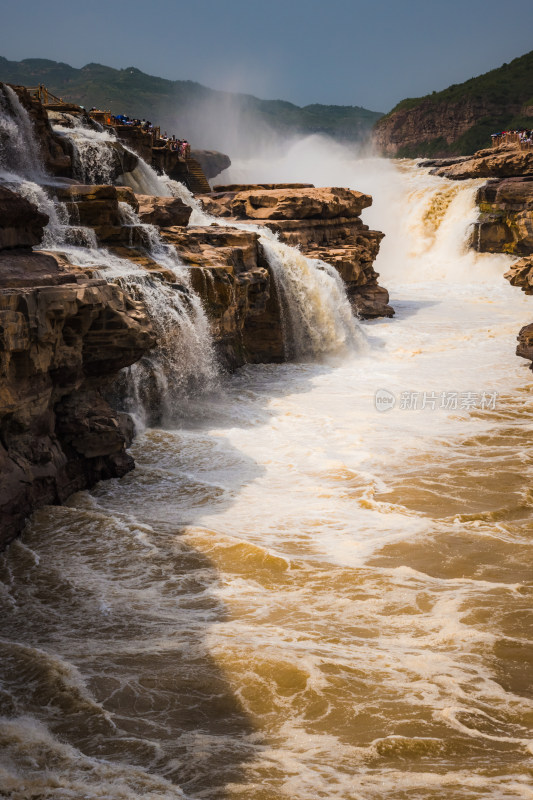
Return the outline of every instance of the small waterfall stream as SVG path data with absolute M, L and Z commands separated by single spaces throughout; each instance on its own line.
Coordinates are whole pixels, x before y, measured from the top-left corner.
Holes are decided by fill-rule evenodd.
M 0 181 L 7 181 L 15 179 L 25 178 L 37 182 L 45 177 L 44 169 L 39 145 L 35 137 L 30 116 L 11 87 L 0 83 Z

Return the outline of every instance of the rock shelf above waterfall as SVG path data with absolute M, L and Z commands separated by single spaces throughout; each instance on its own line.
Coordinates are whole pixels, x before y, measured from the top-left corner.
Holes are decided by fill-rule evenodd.
M 315 188 L 311 186 L 290 184 L 285 185 L 260 185 L 227 187 L 227 191 L 220 191 L 201 198 L 206 210 L 229 221 L 251 220 L 256 225 L 263 225 L 278 235 L 283 242 L 300 248 L 306 256 L 324 261 L 335 267 L 346 285 L 347 293 L 356 312 L 364 318 L 394 315 L 387 290 L 377 283 L 378 275 L 373 268 L 383 234 L 369 229 L 360 218 L 361 211 L 371 205 L 373 198 L 360 192 L 338 187 Z

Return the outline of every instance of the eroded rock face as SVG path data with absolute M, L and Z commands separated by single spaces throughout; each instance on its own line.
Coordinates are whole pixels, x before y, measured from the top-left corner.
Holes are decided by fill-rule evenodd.
M 40 212 L 29 202 L 4 186 L 0 186 L 0 250 L 16 248 L 29 248 L 42 242 L 43 230 L 48 222 L 48 216 Z
M 466 96 L 456 102 L 444 102 L 434 103 L 430 98 L 413 108 L 408 106 L 397 110 L 378 120 L 373 131 L 373 143 L 383 155 L 414 158 L 431 153 L 436 156 L 449 154 L 449 147 L 484 117 L 497 117 L 502 110 L 497 102 L 491 102 L 483 97 Z M 520 102 L 514 106 L 508 105 L 509 117 L 520 112 Z
M 482 212 L 474 231 L 473 246 L 481 252 L 503 252 L 526 255 L 533 252 L 533 175 L 521 177 L 491 181 L 480 189 L 477 196 L 477 202 Z
M 359 217 L 362 210 L 371 205 L 371 197 L 356 191 L 340 188 L 318 188 L 290 185 L 283 189 L 253 188 L 246 190 L 240 185 L 237 191 L 218 192 L 201 199 L 208 212 L 230 219 L 251 219 L 255 224 L 263 225 L 279 235 L 281 240 L 293 246 L 298 246 L 305 255 L 326 261 L 337 269 L 346 285 L 348 295 L 354 308 L 361 317 L 368 318 L 393 315 L 394 311 L 389 304 L 388 292 L 377 283 L 378 275 L 372 267 L 384 234 L 370 230 Z
M 522 328 L 518 335 L 518 344 L 516 352 L 517 355 L 533 362 L 533 328 L 533 323 Z M 533 372 L 533 364 L 531 364 L 530 368 Z
M 99 387 L 120 369 L 139 359 L 155 342 L 150 322 L 141 306 L 130 299 L 117 287 L 101 281 L 86 281 L 80 284 L 70 275 L 71 283 L 53 285 L 53 258 L 45 256 L 50 266 L 48 285 L 41 285 L 39 273 L 34 278 L 35 286 L 0 288 L 0 545 L 16 535 L 30 511 L 44 504 L 61 502 L 73 492 L 90 486 L 100 479 L 121 475 L 133 467 L 132 458 L 125 452 L 128 427 L 99 394 Z M 26 259 L 24 273 L 27 282 L 32 266 L 31 259 L 37 258 L 37 270 L 43 256 L 31 253 Z M 56 266 L 55 276 L 67 277 Z
M 44 167 L 47 173 L 53 175 L 61 177 L 72 177 L 72 152 L 66 140 L 53 132 L 46 111 L 39 101 L 32 98 L 29 92 L 24 87 L 12 86 L 22 105 L 28 112 L 31 119 L 36 137 L 39 143 Z
M 526 258 L 524 258 L 513 264 L 504 276 L 512 285 L 522 289 L 526 295 L 533 295 L 533 256 Z
M 199 163 L 205 175 L 208 180 L 212 179 L 231 166 L 231 159 L 225 154 L 217 151 L 207 150 L 191 150 L 191 157 Z
M 15 536 L 32 510 L 44 504 L 61 502 L 73 492 L 90 486 L 100 479 L 122 475 L 134 466 L 125 449 L 131 434 L 131 427 L 125 415 L 114 413 L 100 394 L 100 389 L 122 368 L 136 361 L 156 343 L 150 322 L 143 307 L 131 299 L 118 287 L 99 280 L 90 280 L 82 272 L 65 266 L 57 257 L 41 252 L 32 252 L 30 245 L 40 242 L 47 217 L 13 192 L 0 188 L 1 219 L 6 225 L 0 229 L 0 241 L 7 242 L 9 249 L 0 249 L 0 547 Z
M 63 186 L 52 186 L 47 189 L 55 198 L 66 204 L 71 224 L 93 228 L 99 243 L 117 243 L 128 242 L 135 235 L 135 231 L 125 226 L 126 221 L 118 203 L 126 203 L 136 210 L 140 207 L 133 191 L 127 187 L 118 187 L 111 185 L 98 185 L 72 184 Z
M 341 188 L 313 188 L 297 188 L 240 190 L 236 192 L 218 193 L 211 198 L 204 198 L 204 204 L 209 211 L 223 215 L 243 219 L 261 220 L 265 219 L 276 220 L 294 220 L 313 219 L 326 220 L 341 217 L 350 218 L 359 216 L 362 210 L 371 205 L 372 199 L 367 195 L 352 190 Z
M 279 302 L 275 285 L 262 250 L 257 233 L 212 225 L 184 228 L 169 228 L 161 231 L 165 240 L 175 246 L 181 258 L 191 269 L 192 286 L 201 296 L 212 325 L 212 331 L 220 360 L 230 370 L 247 363 L 281 363 L 285 358 Z

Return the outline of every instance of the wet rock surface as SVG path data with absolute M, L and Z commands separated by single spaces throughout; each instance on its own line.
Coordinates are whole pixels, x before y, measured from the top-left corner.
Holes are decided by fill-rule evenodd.
M 150 195 L 136 195 L 138 206 L 138 211 L 140 218 L 143 223 L 152 224 L 160 227 L 187 226 L 192 210 L 179 197 L 157 197 Z
M 481 188 L 477 195 L 477 202 L 482 213 L 477 224 L 473 240 L 475 248 L 481 252 L 506 252 L 511 254 L 526 255 L 533 252 L 533 175 L 491 181 Z
M 43 236 L 43 230 L 48 221 L 48 216 L 40 212 L 28 201 L 7 188 L 0 185 L 0 250 L 20 248 L 29 248 L 40 243 Z
M 31 251 L 22 236 L 17 247 L 0 250 L 0 547 L 15 536 L 32 510 L 44 504 L 63 502 L 72 492 L 92 486 L 99 479 L 120 476 L 133 467 L 133 461 L 126 451 L 129 426 L 123 415 L 114 412 L 100 394 L 119 369 L 136 361 L 155 344 L 150 321 L 142 305 L 132 300 L 118 287 L 101 280 L 90 280 L 81 272 L 62 266 L 58 259 L 45 253 Z M 19 196 L 2 194 L 6 219 L 21 208 Z M 29 204 L 34 213 L 35 233 L 43 226 L 43 217 Z M 12 205 L 11 213 L 5 208 L 10 201 Z M 23 203 L 24 214 L 30 213 Z
M 371 197 L 359 192 L 342 188 L 318 188 L 294 185 L 272 189 L 255 186 L 246 190 L 241 184 L 236 191 L 217 192 L 201 199 L 209 213 L 231 219 L 248 219 L 277 233 L 282 241 L 300 248 L 305 255 L 325 261 L 335 267 L 345 283 L 348 295 L 356 312 L 364 318 L 392 316 L 395 310 L 389 305 L 388 291 L 377 283 L 378 275 L 372 267 L 384 234 L 369 229 L 360 218 L 361 211 L 372 204 Z
M 247 363 L 281 363 L 285 358 L 280 313 L 280 307 L 275 284 L 259 241 L 259 236 L 256 232 L 212 225 L 190 227 L 186 229 L 174 228 L 162 230 L 163 239 L 175 246 L 181 258 L 191 269 L 192 286 L 201 296 L 212 324 L 212 330 L 220 360 L 230 370 Z

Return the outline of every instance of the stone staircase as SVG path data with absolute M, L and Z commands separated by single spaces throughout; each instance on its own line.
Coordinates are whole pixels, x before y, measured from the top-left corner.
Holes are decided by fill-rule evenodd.
M 211 188 L 199 163 L 196 159 L 188 158 L 187 161 L 187 169 L 188 173 L 187 178 L 188 189 L 195 194 L 200 193 L 207 193 L 211 192 Z

